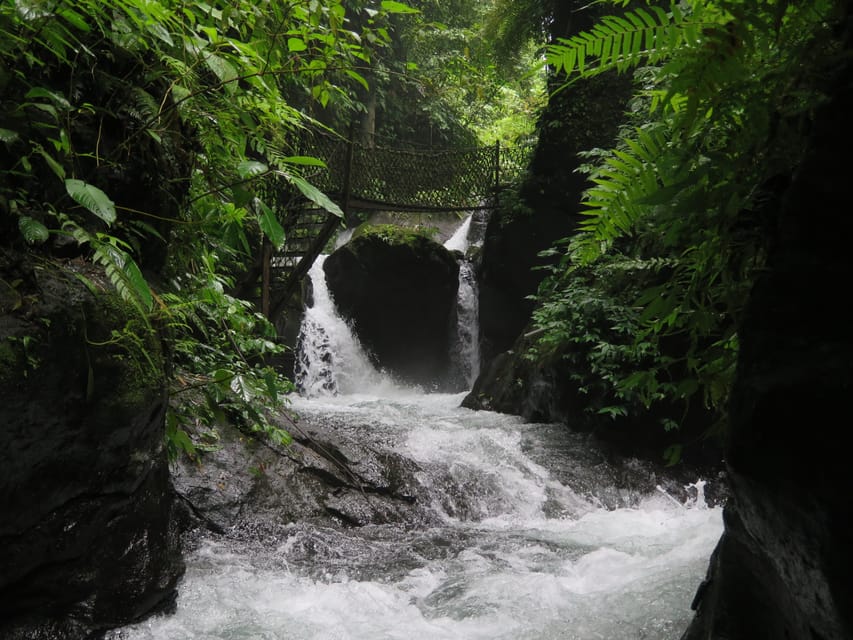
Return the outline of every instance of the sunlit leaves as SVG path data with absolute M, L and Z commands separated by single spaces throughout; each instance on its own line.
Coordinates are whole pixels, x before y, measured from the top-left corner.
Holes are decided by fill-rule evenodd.
M 381 5 L 382 9 L 390 13 L 407 14 L 419 13 L 419 10 L 404 3 L 388 0 L 382 0 Z

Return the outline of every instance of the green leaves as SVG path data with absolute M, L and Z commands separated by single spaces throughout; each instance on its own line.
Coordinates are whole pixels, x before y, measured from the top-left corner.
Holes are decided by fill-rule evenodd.
M 640 7 L 633 11 L 628 11 L 622 16 L 605 16 L 592 29 L 568 38 L 561 38 L 554 44 L 548 46 L 545 60 L 557 70 L 570 78 L 574 75 L 590 77 L 611 69 L 624 71 L 641 63 L 654 64 L 675 52 L 679 47 L 692 42 L 690 37 L 695 31 L 695 26 L 680 13 L 669 14 L 657 6 L 650 6 L 648 11 Z
M 260 210 L 259 215 L 259 224 L 263 232 L 267 237 L 275 249 L 279 249 L 283 246 L 285 239 L 285 231 L 278 220 L 275 212 L 262 201 L 258 200 L 257 205 Z
M 421 12 L 417 9 L 412 7 L 401 2 L 387 0 L 383 0 L 380 5 L 383 11 L 390 13 L 401 14 L 414 14 Z
M 265 164 L 261 162 L 253 160 L 242 160 L 237 166 L 238 175 L 243 179 L 247 179 L 261 175 L 269 172 L 269 167 Z
M 31 245 L 40 244 L 46 241 L 49 237 L 49 231 L 42 223 L 28 216 L 21 216 L 18 220 L 19 229 L 26 242 Z
M 340 218 L 344 218 L 344 213 L 337 204 L 332 201 L 328 196 L 299 176 L 289 174 L 288 178 L 299 190 L 306 198 L 320 207 Z
M 116 238 L 103 234 L 98 234 L 90 239 L 94 254 L 95 261 L 103 265 L 107 275 L 121 297 L 135 307 L 146 320 L 153 306 L 153 296 L 147 282 L 137 264 L 126 250 L 127 246 Z
M 820 76 L 833 66 L 839 45 L 833 26 L 835 3 L 821 0 L 798 3 L 736 3 L 693 0 L 671 4 L 669 13 L 653 7 L 604 18 L 590 30 L 549 47 L 548 60 L 571 82 L 607 71 L 635 70 L 636 86 L 628 120 L 612 150 L 587 152 L 590 187 L 585 191 L 579 232 L 570 240 L 560 268 L 543 282 L 536 319 L 544 331 L 539 348 L 563 349 L 580 345 L 590 374 L 579 381 L 583 389 L 602 390 L 603 397 L 639 402 L 643 407 L 662 402 L 702 402 L 723 416 L 735 370 L 738 327 L 749 292 L 766 256 L 764 241 L 777 179 L 796 170 L 809 128 L 807 112 L 822 101 Z M 644 284 L 629 300 L 610 286 L 603 272 L 620 262 L 633 272 L 632 285 Z M 598 311 L 611 323 L 605 332 L 588 317 Z M 618 327 L 630 327 L 632 343 L 620 343 Z M 613 400 L 599 410 L 613 416 L 621 405 Z M 593 284 L 584 277 L 591 270 L 599 275 Z M 680 452 L 672 448 L 667 454 L 674 461 Z
M 114 202 L 100 189 L 81 180 L 77 179 L 66 179 L 65 184 L 66 190 L 73 200 L 83 206 L 92 213 L 109 225 L 113 224 L 116 219 L 116 211 Z

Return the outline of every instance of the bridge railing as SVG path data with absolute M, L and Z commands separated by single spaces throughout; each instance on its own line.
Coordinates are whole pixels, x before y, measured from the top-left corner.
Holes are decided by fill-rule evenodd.
M 326 135 L 316 134 L 303 143 L 303 153 L 323 160 L 327 168 L 318 168 L 307 176 L 314 186 L 331 195 L 347 195 L 349 208 L 374 208 L 444 210 L 470 209 L 482 206 L 498 187 L 517 178 L 526 167 L 533 145 L 507 146 L 496 145 L 478 148 L 417 151 L 366 146 Z

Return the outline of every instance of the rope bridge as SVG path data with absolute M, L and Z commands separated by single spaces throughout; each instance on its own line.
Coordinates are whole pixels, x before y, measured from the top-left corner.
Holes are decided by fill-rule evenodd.
M 500 187 L 518 179 L 526 168 L 533 145 L 506 147 L 499 144 L 480 148 L 417 151 L 368 146 L 322 134 L 314 134 L 303 141 L 301 154 L 322 160 L 325 165 L 305 172 L 304 177 L 338 204 L 347 216 L 354 211 L 380 210 L 385 211 L 448 212 L 469 211 L 493 206 Z M 315 260 L 340 225 L 338 218 L 307 203 L 301 207 L 292 209 L 283 225 L 286 231 L 286 244 L 278 253 L 265 246 L 263 257 L 262 309 L 265 315 L 274 319 L 285 307 Z
M 432 150 L 407 150 L 368 146 L 319 134 L 306 141 L 306 154 L 323 160 L 326 166 L 307 176 L 310 182 L 351 210 L 366 209 L 436 211 L 456 211 L 483 208 L 499 187 L 517 178 L 525 168 L 533 145 L 506 147 L 497 143 L 493 146 L 462 149 Z

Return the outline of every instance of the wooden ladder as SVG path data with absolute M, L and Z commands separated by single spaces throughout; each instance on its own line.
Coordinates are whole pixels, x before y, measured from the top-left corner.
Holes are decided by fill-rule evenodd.
M 289 220 L 285 222 L 286 239 L 283 247 L 275 252 L 270 245 L 265 246 L 263 283 L 263 297 L 262 304 L 263 312 L 269 319 L 273 319 L 284 309 L 298 289 L 301 282 L 334 233 L 343 224 L 339 217 L 320 208 L 306 206 L 296 211 Z

